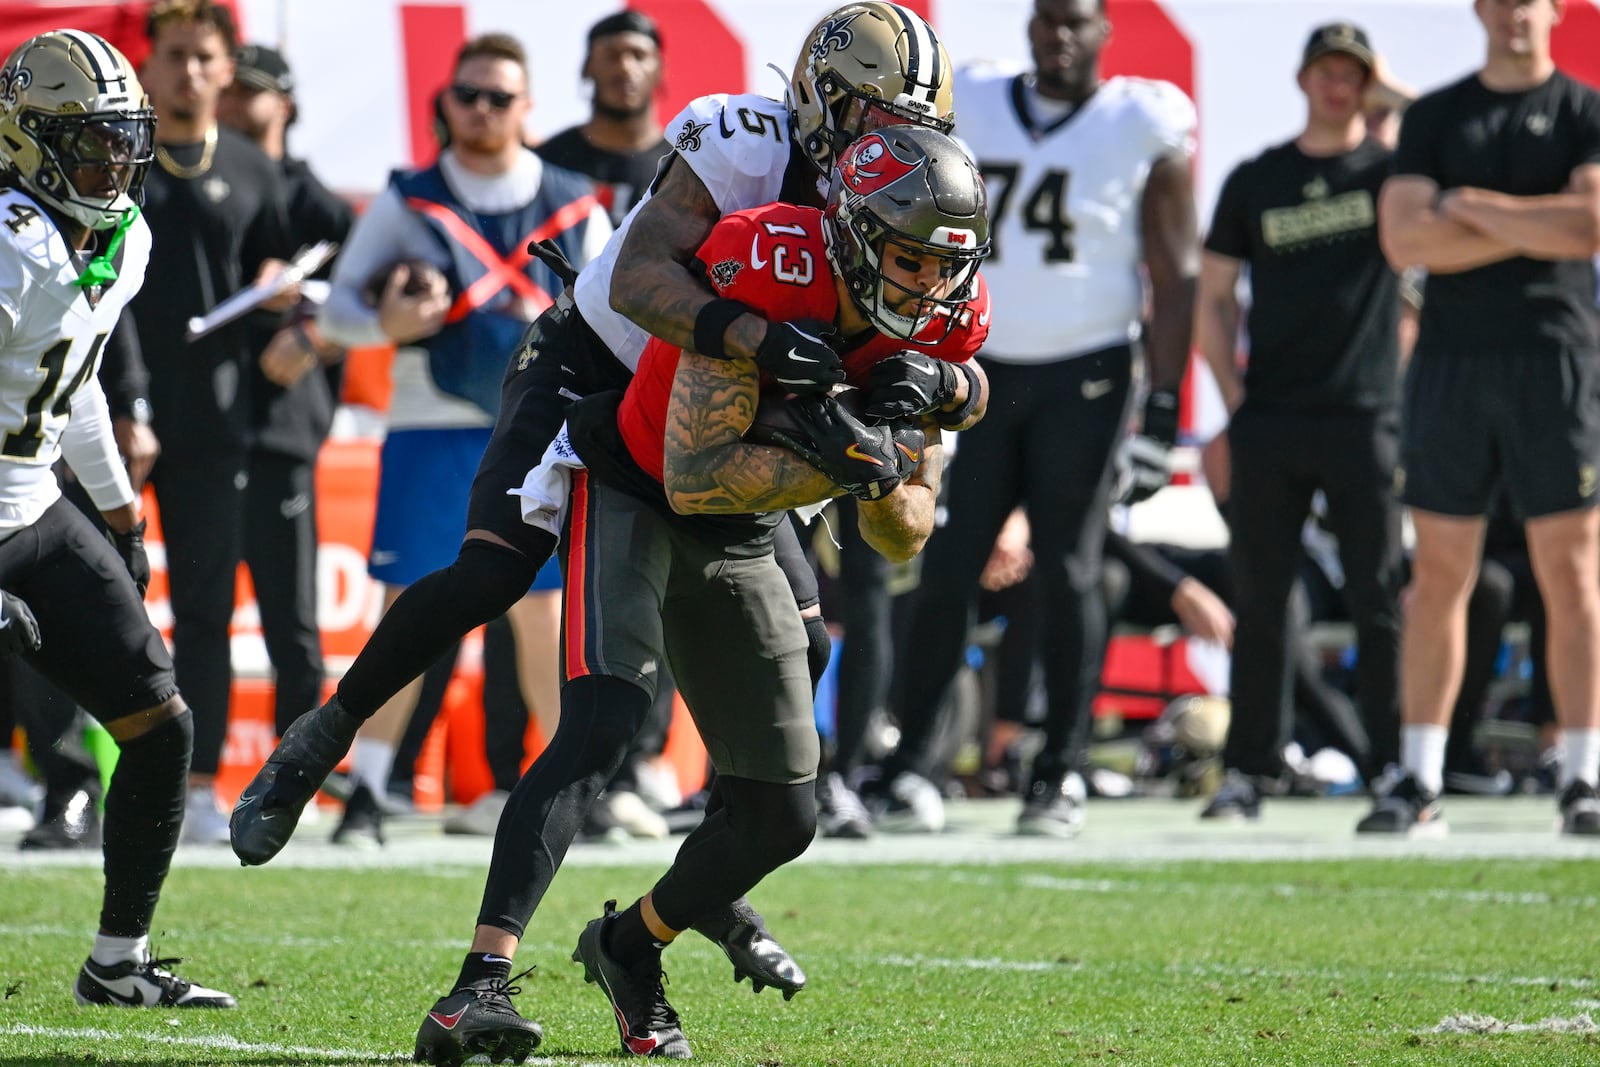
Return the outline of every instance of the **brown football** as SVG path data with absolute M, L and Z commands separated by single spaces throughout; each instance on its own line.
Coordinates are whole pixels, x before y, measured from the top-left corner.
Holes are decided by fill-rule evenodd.
M 436 265 L 420 258 L 402 258 L 391 262 L 374 271 L 363 286 L 361 292 L 363 301 L 370 307 L 378 306 L 394 272 L 403 265 L 409 269 L 409 275 L 402 290 L 405 295 L 418 295 L 428 288 L 427 278 L 441 273 Z

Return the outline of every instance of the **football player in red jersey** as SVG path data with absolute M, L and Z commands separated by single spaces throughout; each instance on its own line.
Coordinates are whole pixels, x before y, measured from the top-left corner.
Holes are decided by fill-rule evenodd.
M 915 555 L 931 531 L 943 453 L 935 432 L 925 445 L 906 431 L 971 421 L 984 392 L 967 364 L 988 332 L 988 303 L 976 266 L 989 249 L 986 203 L 976 168 L 956 143 L 935 131 L 907 126 L 869 135 L 850 148 L 833 177 L 826 211 L 779 204 L 724 216 L 700 248 L 700 267 L 720 297 L 816 333 L 837 332 L 848 382 L 866 391 L 865 417 L 857 420 L 833 397 L 791 398 L 783 435 L 796 449 L 747 441 L 764 387 L 781 398 L 783 391 L 750 360 L 720 360 L 652 339 L 626 392 L 591 396 L 574 404 L 569 417 L 570 443 L 589 469 L 575 472 L 561 548 L 567 581 L 563 654 L 566 677 L 600 677 L 611 702 L 596 715 L 587 702 L 564 706 L 561 726 L 529 774 L 579 779 L 586 771 L 572 752 L 596 752 L 595 734 L 610 731 L 619 754 L 628 741 L 625 725 L 653 698 L 658 663 L 668 661 L 716 766 L 725 803 L 687 837 L 672 867 L 643 898 L 619 913 L 612 904 L 584 930 L 574 956 L 609 995 L 625 1052 L 683 1058 L 691 1050 L 662 986 L 660 949 L 704 915 L 745 893 L 810 844 L 817 822 L 812 786 L 819 759 L 804 628 L 771 542 L 786 509 L 814 505 L 848 490 L 858 497 L 862 534 L 878 552 L 900 561 Z M 518 846 L 559 862 L 569 841 L 547 828 Z M 528 915 L 506 923 L 495 953 L 510 958 Z M 554 875 L 553 866 L 522 893 L 536 904 Z M 846 178 L 850 163 L 877 159 L 877 175 Z M 445 1018 L 462 1005 L 447 996 L 433 1010 Z M 506 889 L 488 886 L 482 915 Z M 498 847 L 520 830 L 503 822 Z

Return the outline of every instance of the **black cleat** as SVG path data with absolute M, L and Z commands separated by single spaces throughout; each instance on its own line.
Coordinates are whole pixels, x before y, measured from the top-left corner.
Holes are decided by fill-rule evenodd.
M 229 994 L 197 985 L 173 975 L 167 968 L 183 961 L 175 958 L 154 959 L 141 963 L 126 961 L 110 965 L 99 964 L 90 957 L 84 964 L 74 986 L 74 997 L 79 1005 L 232 1009 L 236 1007 L 236 1000 Z
M 542 1041 L 542 1030 L 538 1023 L 520 1016 L 509 999 L 522 991 L 510 984 L 530 973 L 531 969 L 506 980 L 494 980 L 458 989 L 436 1001 L 418 1031 L 413 1060 L 439 1067 L 457 1067 L 470 1058 L 483 1055 L 492 1063 L 522 1063 Z
M 23 836 L 18 847 L 22 850 L 54 851 L 84 849 L 98 849 L 102 843 L 101 825 L 95 801 L 87 790 L 78 790 L 70 795 L 63 804 L 47 799 L 43 820 Z
M 239 796 L 230 820 L 230 838 L 233 850 L 244 865 L 260 865 L 269 861 L 289 842 L 304 807 L 349 749 L 362 722 L 344 711 L 336 696 L 291 724 L 267 761 Z
M 610 955 L 604 945 L 608 928 L 616 918 L 615 900 L 606 901 L 604 915 L 589 922 L 580 936 L 572 960 L 583 965 L 585 982 L 600 985 L 607 995 L 615 1015 L 624 1052 L 636 1055 L 687 1059 L 693 1056 L 677 1014 L 665 997 L 663 985 L 666 979 L 656 956 L 626 968 Z
M 806 976 L 795 960 L 768 932 L 761 917 L 745 898 L 740 898 L 727 907 L 695 924 L 693 928 L 719 946 L 734 966 L 736 983 L 749 978 L 755 994 L 770 986 L 782 992 L 785 1000 L 790 1000 L 805 987 Z
M 1574 779 L 1561 795 L 1559 806 L 1561 817 L 1561 833 L 1584 836 L 1600 835 L 1600 793 L 1593 784 Z
M 1261 806 L 1261 794 L 1252 778 L 1237 771 L 1228 771 L 1223 783 L 1199 815 L 1203 819 L 1220 821 L 1229 820 L 1259 819 Z
M 339 845 L 349 845 L 369 847 L 386 845 L 383 827 L 385 816 L 374 792 L 366 783 L 359 783 L 346 802 L 341 818 L 331 835 L 331 843 Z
M 1425 790 L 1410 773 L 1405 773 L 1394 785 L 1392 789 L 1375 801 L 1372 811 L 1357 824 L 1357 832 L 1363 834 L 1392 834 L 1418 838 L 1438 838 L 1446 836 L 1448 831 L 1438 795 Z

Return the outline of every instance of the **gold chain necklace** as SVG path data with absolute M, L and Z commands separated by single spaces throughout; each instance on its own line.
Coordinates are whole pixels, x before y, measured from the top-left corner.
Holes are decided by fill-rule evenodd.
M 201 157 L 196 164 L 185 166 L 176 162 L 164 146 L 158 145 L 155 152 L 156 159 L 161 168 L 173 177 L 183 180 L 193 179 L 203 175 L 211 169 L 213 162 L 218 139 L 218 127 L 214 122 L 206 132 Z

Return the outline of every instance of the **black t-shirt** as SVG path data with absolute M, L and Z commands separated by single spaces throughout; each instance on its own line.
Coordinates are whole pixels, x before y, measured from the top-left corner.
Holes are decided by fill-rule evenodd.
M 342 374 L 341 364 L 313 369 L 288 390 L 268 380 L 260 371 L 259 360 L 252 360 L 252 424 L 256 449 L 313 461 L 331 425 Z M 286 158 L 279 162 L 287 200 L 290 240 L 295 248 L 322 240 L 343 244 L 356 217 L 350 205 L 324 186 L 304 161 Z M 251 349 L 260 354 L 279 327 L 278 316 L 264 315 L 250 321 Z
M 535 152 L 548 163 L 584 174 L 594 182 L 599 197 L 614 224 L 619 224 L 626 214 L 644 196 L 655 176 L 659 162 L 672 148 L 664 138 L 650 148 L 634 152 L 618 152 L 594 146 L 583 134 L 580 126 L 573 126 L 555 135 L 535 148 Z
M 1431 178 L 1443 191 L 1468 186 L 1519 196 L 1551 195 L 1565 190 L 1576 167 L 1600 161 L 1600 94 L 1558 71 L 1541 86 L 1518 92 L 1493 92 L 1474 75 L 1420 98 L 1407 111 L 1395 160 L 1395 174 Z M 1429 275 L 1417 350 L 1437 352 L 1547 352 L 1598 347 L 1594 317 L 1595 271 L 1590 259 L 1553 261 L 1518 257 L 1471 270 Z
M 1381 185 L 1390 172 L 1392 154 L 1373 142 L 1336 156 L 1312 157 L 1289 141 L 1237 166 L 1225 181 L 1205 246 L 1209 251 L 1247 263 L 1253 299 L 1248 313 L 1249 359 L 1245 374 L 1246 403 L 1288 408 L 1376 410 L 1396 403 L 1398 351 L 1398 279 L 1387 263 L 1378 242 L 1376 206 Z
M 278 166 L 245 137 L 222 127 L 210 169 L 194 178 L 180 178 L 153 164 L 146 182 L 144 211 L 154 238 L 145 287 L 131 305 L 142 352 L 149 370 L 153 426 L 167 458 L 192 449 L 244 449 L 250 436 L 253 348 L 248 324 L 237 321 L 191 344 L 184 338 L 189 317 L 202 315 L 249 282 L 265 258 L 290 258 L 296 249 L 288 237 L 284 189 Z M 204 156 L 202 144 L 166 146 L 167 152 L 179 167 L 197 166 Z

